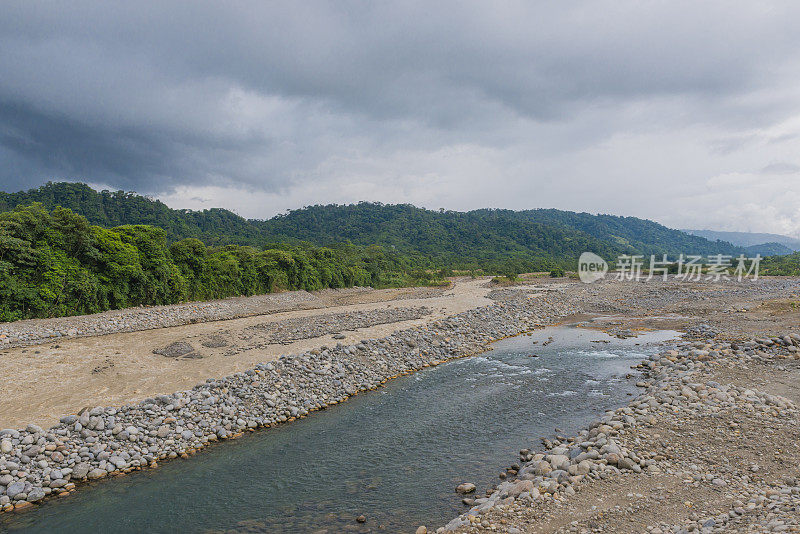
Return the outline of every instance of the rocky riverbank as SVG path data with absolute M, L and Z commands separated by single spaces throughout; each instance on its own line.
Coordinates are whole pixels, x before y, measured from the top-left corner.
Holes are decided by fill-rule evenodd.
M 81 316 L 27 320 L 10 323 L 0 323 L 0 349 L 22 346 L 30 346 L 67 339 L 98 336 L 117 333 L 132 332 L 271 314 L 292 310 L 322 308 L 350 303 L 377 302 L 384 300 L 401 300 L 439 297 L 446 289 L 422 287 L 383 290 L 355 287 L 344 289 L 330 289 L 314 292 L 294 291 L 202 302 L 194 302 L 171 305 L 131 308 Z
M 575 437 L 551 439 L 542 450 L 524 449 L 518 462 L 502 472 L 505 482 L 477 498 L 468 493 L 469 512 L 447 527 L 459 531 L 554 532 L 631 531 L 672 532 L 728 529 L 757 532 L 798 530 L 796 522 L 800 454 L 796 448 L 800 374 L 798 336 L 775 336 L 788 325 L 800 325 L 796 302 L 800 285 L 795 279 L 777 279 L 748 284 L 664 283 L 643 284 L 607 282 L 590 285 L 555 282 L 551 292 L 527 287 L 491 291 L 492 304 L 375 339 L 352 339 L 347 345 L 316 339 L 316 348 L 272 361 L 253 360 L 249 369 L 172 394 L 156 395 L 134 405 L 88 408 L 67 416 L 47 430 L 34 425 L 0 431 L 0 510 L 25 509 L 49 496 L 73 492 L 82 482 L 156 465 L 163 460 L 187 456 L 218 440 L 232 438 L 243 432 L 291 421 L 397 376 L 453 358 L 481 352 L 489 342 L 580 312 L 615 314 L 607 323 L 585 325 L 634 333 L 639 328 L 678 328 L 691 333 L 691 343 L 648 360 L 643 366 L 642 395 Z M 304 329 L 302 322 L 284 324 L 289 337 L 341 329 L 321 320 Z M 220 343 L 209 336 L 222 330 L 216 326 L 194 336 L 200 342 Z M 361 317 L 359 321 L 390 320 L 394 311 Z M 759 331 L 758 340 L 741 342 Z M 150 355 L 168 364 L 174 360 Z M 361 291 L 357 299 L 373 298 Z
M 461 532 L 636 532 L 665 533 L 741 531 L 746 532 L 800 532 L 800 483 L 797 466 L 798 409 L 791 399 L 733 383 L 720 383 L 727 369 L 746 369 L 757 375 L 764 366 L 786 371 L 788 365 L 797 369 L 800 335 L 794 334 L 740 343 L 696 341 L 653 356 L 639 366 L 643 374 L 641 395 L 626 406 L 610 412 L 574 437 L 548 441 L 540 451 L 520 450 L 520 462 L 502 474 L 511 477 L 477 498 L 464 500 L 471 505 L 469 511 L 437 530 Z M 614 492 L 627 491 L 618 504 L 613 506 Z
M 159 461 L 187 456 L 218 440 L 232 438 L 245 431 L 287 422 L 346 399 L 361 391 L 375 388 L 388 379 L 454 358 L 484 351 L 487 343 L 549 323 L 576 311 L 575 307 L 557 298 L 530 299 L 526 294 L 514 294 L 495 301 L 493 305 L 475 309 L 419 327 L 403 330 L 381 339 L 368 339 L 352 345 L 323 347 L 297 355 L 287 355 L 231 376 L 209 380 L 189 390 L 147 399 L 135 405 L 86 408 L 79 413 L 62 417 L 60 424 L 46 430 L 34 425 L 19 429 L 0 430 L 0 507 L 6 511 L 26 508 L 50 495 L 73 491 L 81 482 L 157 465 Z

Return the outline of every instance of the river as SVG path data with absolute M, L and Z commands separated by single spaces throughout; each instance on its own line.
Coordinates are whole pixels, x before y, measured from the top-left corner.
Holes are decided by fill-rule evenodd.
M 675 338 L 678 333 L 660 330 L 622 341 L 598 331 L 570 326 L 557 326 L 497 342 L 484 354 L 454 361 L 391 381 L 380 389 L 355 396 L 348 401 L 298 421 L 218 444 L 187 460 L 171 461 L 158 468 L 84 486 L 68 497 L 52 499 L 29 513 L 0 515 L 0 528 L 15 532 L 267 532 L 271 533 L 412 532 L 419 525 L 440 526 L 465 509 L 453 488 L 462 481 L 474 482 L 481 492 L 490 484 L 499 482 L 498 473 L 518 460 L 519 449 L 540 447 L 539 437 L 555 435 L 555 429 L 569 436 L 608 409 L 623 405 L 635 391 L 630 366 L 656 349 L 650 344 Z M 366 523 L 356 523 L 356 517 L 364 514 Z

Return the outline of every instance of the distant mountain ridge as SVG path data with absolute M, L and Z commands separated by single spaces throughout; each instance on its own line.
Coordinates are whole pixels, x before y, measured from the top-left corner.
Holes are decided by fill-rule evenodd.
M 764 246 L 766 250 L 773 250 L 775 254 L 788 254 L 792 252 L 800 250 L 800 239 L 795 238 L 779 234 L 724 231 L 685 229 L 684 232 L 711 240 L 720 240 L 729 242 L 737 246 L 745 247 Z M 785 247 L 782 248 L 775 246 L 776 244 Z
M 763 257 L 772 256 L 782 256 L 791 254 L 795 251 L 780 243 L 775 242 L 765 243 L 744 247 L 750 257 L 753 257 L 757 254 Z
M 514 265 L 516 269 L 543 268 L 550 266 L 571 265 L 583 251 L 592 251 L 610 259 L 622 254 L 738 254 L 745 250 L 727 242 L 707 239 L 669 228 L 649 220 L 611 215 L 596 215 L 549 209 L 519 210 L 483 209 L 466 212 L 428 210 L 407 204 L 389 205 L 368 202 L 346 205 L 317 205 L 291 211 L 267 220 L 245 219 L 228 210 L 218 208 L 199 211 L 171 209 L 162 202 L 127 192 L 96 191 L 84 183 L 47 183 L 40 188 L 14 193 L 0 193 L 0 211 L 10 210 L 16 206 L 39 202 L 50 209 L 60 205 L 82 215 L 94 224 L 111 227 L 127 224 L 147 224 L 163 228 L 172 242 L 189 237 L 199 238 L 210 245 L 243 244 L 261 247 L 278 242 L 306 241 L 320 246 L 346 242 L 361 245 L 382 245 L 414 257 L 426 256 L 438 265 L 465 268 L 496 268 L 501 265 Z

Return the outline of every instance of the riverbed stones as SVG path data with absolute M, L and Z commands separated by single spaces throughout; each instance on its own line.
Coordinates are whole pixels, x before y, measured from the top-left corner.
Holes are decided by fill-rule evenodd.
M 99 467 L 93 469 L 88 472 L 87 477 L 90 480 L 94 480 L 102 478 L 108 475 L 108 470 Z
M 13 500 L 25 492 L 25 481 L 18 480 L 9 484 L 6 489 L 5 492 L 8 497 Z
M 43 488 L 34 487 L 28 492 L 26 500 L 32 503 L 40 501 L 46 496 L 45 492 Z
M 219 335 L 212 335 L 207 339 L 202 342 L 201 341 L 201 345 L 208 348 L 219 348 L 226 347 L 230 344 L 228 340 L 224 337 Z
M 184 358 L 196 356 L 194 347 L 190 343 L 183 341 L 176 341 L 164 347 L 153 350 L 153 353 L 170 358 L 177 358 L 184 357 Z
M 526 292 L 500 292 L 494 295 L 493 305 L 396 333 L 379 340 L 365 340 L 354 345 L 338 344 L 260 364 L 247 371 L 209 380 L 189 390 L 150 399 L 129 406 L 86 410 L 46 431 L 0 430 L 0 438 L 12 441 L 12 450 L 0 459 L 0 473 L 5 465 L 9 473 L 24 467 L 30 491 L 19 493 L 27 498 L 35 487 L 48 487 L 46 470 L 61 470 L 62 478 L 50 479 L 50 485 L 68 481 L 64 488 L 77 481 L 155 464 L 164 459 L 190 455 L 222 436 L 236 435 L 246 428 L 271 426 L 345 400 L 349 395 L 376 387 L 389 378 L 456 357 L 480 352 L 488 341 L 514 334 L 577 310 L 557 299 L 542 301 L 530 299 Z M 481 513 L 498 505 L 511 507 L 557 495 L 568 495 L 582 483 L 620 471 L 619 462 L 624 459 L 632 469 L 622 469 L 629 477 L 658 465 L 652 459 L 615 441 L 617 435 L 680 410 L 692 410 L 699 406 L 747 405 L 751 409 L 788 413 L 795 408 L 785 399 L 745 389 L 699 383 L 686 376 L 696 367 L 734 349 L 704 344 L 683 348 L 648 359 L 642 396 L 623 409 L 611 412 L 572 442 L 559 438 L 559 443 L 550 443 L 545 454 L 525 454 L 532 459 L 519 467 L 517 479 L 530 481 L 534 487 L 515 496 L 505 488 L 505 497 L 492 500 L 474 499 L 472 507 L 481 507 Z M 790 352 L 784 343 L 741 347 L 742 354 L 752 358 L 765 358 L 770 351 Z M 705 351 L 710 358 L 701 360 L 693 350 Z M 556 458 L 557 469 L 545 457 Z
M 524 513 L 528 507 L 550 502 L 560 507 L 569 506 L 568 498 L 582 485 L 613 476 L 635 477 L 642 473 L 674 472 L 676 468 L 689 469 L 682 477 L 694 486 L 704 485 L 726 493 L 735 492 L 743 498 L 735 502 L 730 512 L 711 517 L 693 513 L 690 521 L 680 524 L 651 526 L 646 530 L 653 534 L 671 532 L 716 532 L 729 531 L 766 532 L 799 531 L 800 487 L 792 476 L 780 488 L 766 486 L 749 476 L 731 476 L 724 454 L 716 451 L 709 457 L 710 447 L 700 444 L 697 456 L 674 458 L 669 453 L 649 451 L 639 446 L 638 431 L 671 418 L 709 417 L 713 420 L 724 419 L 722 433 L 739 433 L 736 414 L 746 413 L 758 420 L 764 420 L 769 432 L 784 425 L 797 427 L 799 411 L 789 399 L 749 388 L 698 379 L 703 372 L 718 364 L 717 359 L 725 358 L 730 366 L 747 368 L 748 361 L 774 362 L 789 353 L 787 337 L 794 342 L 795 336 L 784 336 L 777 339 L 741 343 L 695 342 L 652 356 L 638 367 L 644 370 L 646 380 L 641 381 L 642 394 L 627 405 L 612 411 L 573 437 L 542 441 L 547 449 L 539 454 L 529 450 L 519 456 L 526 462 L 519 470 L 518 480 L 532 481 L 541 499 L 530 499 L 524 492 L 515 498 L 510 490 L 516 482 L 511 480 L 503 482 L 485 498 L 477 499 L 470 510 L 436 531 L 478 532 L 487 529 L 511 532 L 517 519 L 526 518 L 516 525 L 528 525 L 531 518 L 541 519 L 538 512 Z M 577 533 L 597 531 L 590 518 L 559 528 L 556 532 Z M 563 467 L 561 456 L 568 456 L 567 478 L 560 469 L 552 469 L 551 460 Z M 755 494 L 744 508 L 746 497 L 742 489 Z M 705 464 L 716 472 L 701 472 L 699 466 Z M 776 443 L 774 452 L 777 458 L 783 445 Z M 620 511 L 635 514 L 636 506 Z M 758 473 L 760 469 L 754 463 L 749 471 Z M 601 515 L 613 515 L 613 509 L 603 511 Z M 749 513 L 762 511 L 762 515 L 748 517 Z M 693 504 L 688 500 L 683 508 L 690 508 Z M 738 524 L 736 528 L 729 527 L 732 520 Z M 711 430 L 698 426 L 704 433 Z M 793 469 L 787 466 L 786 475 Z
M 62 418 L 59 424 L 47 430 L 30 427 L 20 431 L 11 429 L 0 431 L 0 439 L 10 441 L 12 448 L 0 460 L 11 472 L 25 465 L 27 484 L 57 493 L 82 480 L 103 478 L 111 474 L 154 465 L 165 459 L 187 456 L 218 440 L 236 436 L 246 430 L 270 426 L 306 416 L 312 412 L 343 401 L 358 392 L 376 388 L 390 378 L 458 357 L 482 352 L 490 341 L 519 333 L 544 322 L 550 322 L 577 309 L 556 299 L 530 300 L 526 294 L 498 295 L 491 305 L 397 332 L 381 339 L 365 339 L 353 345 L 337 344 L 298 354 L 287 355 L 226 377 L 209 379 L 189 390 L 150 398 L 129 406 L 86 408 Z M 195 348 L 188 344 L 162 351 L 173 357 Z M 364 320 L 386 320 L 398 312 L 391 310 L 383 311 L 381 317 L 365 316 Z M 290 337 L 306 333 L 295 326 L 285 331 Z M 430 310 L 412 310 L 411 315 L 396 315 L 400 318 L 415 317 Z M 335 323 L 324 328 L 340 328 Z
M 72 472 L 72 478 L 77 479 L 82 479 L 86 477 L 91 469 L 91 465 L 86 462 L 80 462 L 73 467 Z
M 47 343 L 55 339 L 96 336 L 113 333 L 139 331 L 258 315 L 301 308 L 317 308 L 325 305 L 319 296 L 305 291 L 290 291 L 249 297 L 161 306 L 128 308 L 83 316 L 5 323 L 0 326 L 0 348 L 33 345 Z M 441 295 L 441 289 L 432 288 L 417 290 L 420 297 Z M 366 289 L 356 287 L 337 291 L 348 293 L 364 291 Z
M 467 494 L 475 492 L 476 488 L 475 484 L 471 483 L 461 483 L 456 488 L 456 492 L 460 494 Z

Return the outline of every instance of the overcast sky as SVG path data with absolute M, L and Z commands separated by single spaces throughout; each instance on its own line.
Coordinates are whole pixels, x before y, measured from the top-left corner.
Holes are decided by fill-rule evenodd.
M 248 217 L 265 218 L 303 205 L 371 200 L 461 210 L 488 207 L 520 209 L 546 207 L 647 217 L 674 227 L 800 233 L 800 2 L 686 2 L 676 1 L 540 2 L 333 2 L 47 2 L 6 0 L 0 12 L 0 189 L 16 191 L 54 180 L 78 181 L 157 196 L 173 207 L 226 207 Z

